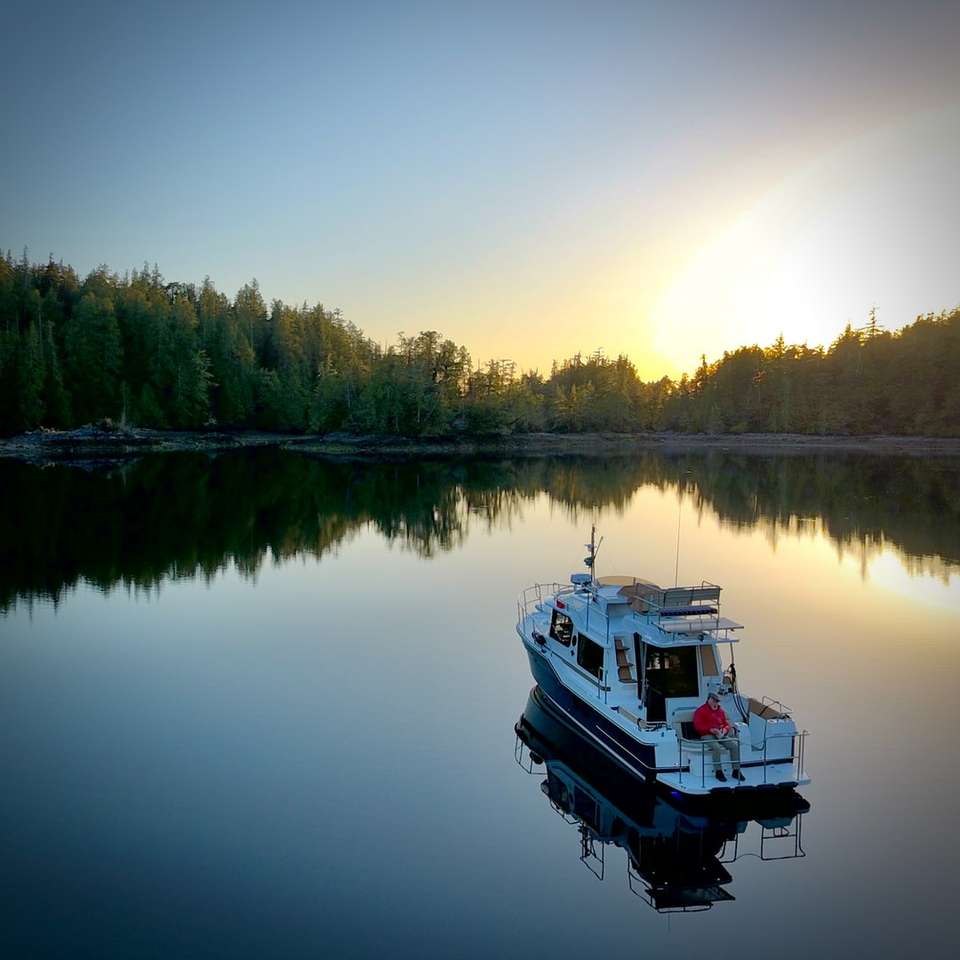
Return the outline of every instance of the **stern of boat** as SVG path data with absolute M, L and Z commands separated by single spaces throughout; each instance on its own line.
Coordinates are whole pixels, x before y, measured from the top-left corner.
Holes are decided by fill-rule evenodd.
M 733 780 L 732 768 L 727 751 L 721 751 L 722 767 L 726 781 L 716 779 L 717 766 L 709 749 L 702 740 L 678 736 L 680 762 L 678 770 L 659 772 L 656 779 L 672 790 L 691 796 L 702 796 L 760 791 L 791 790 L 811 782 L 805 766 L 807 730 L 798 730 L 793 719 L 786 715 L 780 715 L 768 721 L 735 723 L 735 728 L 740 748 L 740 767 L 744 780 Z

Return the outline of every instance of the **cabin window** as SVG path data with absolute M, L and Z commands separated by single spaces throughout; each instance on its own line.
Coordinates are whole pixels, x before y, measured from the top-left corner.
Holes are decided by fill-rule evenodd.
M 700 646 L 700 651 L 702 672 L 705 677 L 713 677 L 721 675 L 718 662 L 716 649 L 712 646 Z
M 665 698 L 694 697 L 699 695 L 697 656 L 697 647 L 680 647 L 672 649 L 665 649 L 647 646 L 646 677 L 649 686 Z
M 554 609 L 552 616 L 550 631 L 550 636 L 559 642 L 567 646 L 570 646 L 573 630 L 572 620 L 566 615 Z
M 604 656 L 603 648 L 588 638 L 581 635 L 578 640 L 577 663 L 594 676 L 599 677 L 603 666 Z

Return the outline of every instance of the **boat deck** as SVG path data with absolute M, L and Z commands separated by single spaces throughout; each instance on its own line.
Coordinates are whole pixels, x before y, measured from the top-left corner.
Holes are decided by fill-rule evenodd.
M 703 775 L 685 772 L 658 773 L 657 780 L 668 787 L 690 795 L 699 795 L 740 794 L 749 792 L 768 791 L 791 789 L 810 782 L 810 778 L 806 776 L 791 779 L 792 763 L 784 763 L 757 767 L 743 767 L 741 771 L 745 779 L 741 783 L 732 779 L 729 764 L 725 764 L 726 782 L 718 781 L 711 771 Z M 781 781 L 775 779 L 781 769 L 788 778 Z

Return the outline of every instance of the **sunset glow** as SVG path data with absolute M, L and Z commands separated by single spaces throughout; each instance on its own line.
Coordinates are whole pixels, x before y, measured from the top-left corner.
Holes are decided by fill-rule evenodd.
M 266 298 L 336 307 L 380 344 L 432 328 L 467 346 L 475 360 L 507 358 L 542 371 L 576 352 L 628 353 L 646 379 L 678 374 L 739 345 L 776 339 L 828 345 L 847 324 L 862 325 L 872 307 L 887 330 L 960 304 L 956 273 L 960 203 L 960 61 L 956 56 L 957 6 L 929 4 L 920 9 L 882 5 L 610 4 L 589 8 L 568 4 L 360 5 L 203 6 L 186 34 L 175 19 L 102 2 L 90 15 L 112 26 L 98 37 L 95 71 L 74 44 L 82 14 L 71 8 L 22 6 L 11 12 L 0 64 L 9 89 L 29 78 L 32 94 L 7 107 L 0 202 L 1 244 L 40 259 L 50 252 L 84 272 L 103 262 L 120 272 L 156 262 L 167 279 L 198 283 L 206 274 L 229 296 L 255 276 Z

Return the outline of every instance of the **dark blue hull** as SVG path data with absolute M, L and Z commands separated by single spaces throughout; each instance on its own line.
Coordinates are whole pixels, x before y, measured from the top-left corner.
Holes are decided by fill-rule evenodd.
M 597 747 L 615 760 L 633 775 L 646 780 L 655 779 L 657 769 L 654 748 L 634 740 L 619 727 L 604 717 L 561 683 L 555 670 L 546 658 L 531 649 L 524 643 L 533 676 L 540 689 L 574 726 Z
M 638 824 L 649 826 L 668 823 L 670 818 L 654 812 L 664 800 L 669 807 L 684 814 L 686 826 L 699 829 L 722 822 L 734 824 L 753 818 L 767 827 L 787 826 L 792 818 L 809 810 L 811 805 L 792 788 L 770 791 L 730 792 L 708 796 L 683 795 L 661 783 L 642 782 L 609 752 L 597 749 L 594 742 L 581 734 L 555 706 L 538 685 L 531 690 L 525 710 L 514 730 L 530 750 L 548 763 L 559 762 L 568 766 Z

